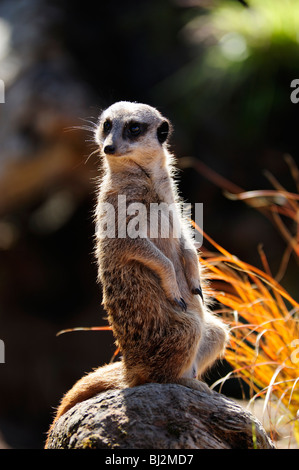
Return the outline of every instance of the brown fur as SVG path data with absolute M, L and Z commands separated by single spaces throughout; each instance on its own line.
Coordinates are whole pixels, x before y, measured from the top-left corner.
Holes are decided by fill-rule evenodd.
M 150 203 L 176 203 L 179 209 L 179 200 L 173 176 L 172 156 L 168 152 L 166 143 L 157 140 L 157 130 L 162 123 L 168 122 L 155 108 L 135 103 L 121 102 L 113 105 L 101 115 L 96 135 L 96 139 L 102 152 L 104 169 L 98 192 L 96 253 L 99 279 L 103 288 L 103 304 L 108 314 L 108 319 L 122 354 L 122 361 L 102 367 L 80 379 L 63 398 L 54 421 L 77 403 L 110 388 L 131 387 L 151 382 L 166 383 L 178 383 L 200 390 L 209 388 L 203 383 L 193 377 L 201 377 L 204 372 L 224 350 L 228 335 L 225 325 L 209 311 L 204 287 L 205 307 L 197 290 L 202 283 L 198 255 L 186 223 L 177 209 L 176 216 L 184 232 L 179 239 L 173 236 L 150 238 L 149 216 L 145 224 L 146 238 L 118 238 L 118 220 L 123 214 L 116 212 L 116 238 L 102 237 L 103 203 L 110 203 L 114 208 L 118 208 L 118 195 L 126 195 L 126 209 L 133 203 L 143 203 L 150 215 Z M 126 138 L 127 123 L 133 120 L 146 123 L 146 133 L 134 139 Z M 103 124 L 108 118 L 113 125 L 109 134 L 103 132 Z M 104 150 L 108 144 L 116 149 L 113 154 L 105 154 Z M 134 222 L 134 215 L 126 215 L 126 224 Z

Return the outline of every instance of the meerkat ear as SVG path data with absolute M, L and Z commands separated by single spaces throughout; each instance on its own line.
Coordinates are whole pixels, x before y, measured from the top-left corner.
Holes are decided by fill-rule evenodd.
M 157 130 L 157 135 L 158 141 L 162 144 L 166 141 L 169 135 L 170 127 L 170 125 L 168 121 L 166 120 L 164 120 L 160 125 Z

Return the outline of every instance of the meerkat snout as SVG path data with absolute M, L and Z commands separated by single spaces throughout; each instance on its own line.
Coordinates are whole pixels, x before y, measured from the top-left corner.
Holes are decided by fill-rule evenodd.
M 116 149 L 117 148 L 113 145 L 106 145 L 103 150 L 104 150 L 105 155 L 106 154 L 110 154 L 111 155 L 115 153 Z

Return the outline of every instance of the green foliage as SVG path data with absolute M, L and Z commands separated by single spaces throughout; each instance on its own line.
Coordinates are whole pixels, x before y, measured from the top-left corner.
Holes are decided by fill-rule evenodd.
M 299 2 L 295 0 L 250 0 L 248 9 L 236 1 L 220 1 L 216 5 L 206 9 L 193 9 L 193 19 L 189 17 L 181 34 L 192 52 L 189 63 L 162 83 L 157 91 L 162 100 L 165 96 L 169 103 L 185 108 L 185 112 L 197 118 L 197 123 L 212 120 L 215 116 L 226 125 L 230 124 L 242 141 L 258 137 L 264 132 L 270 114 L 277 113 L 276 117 L 289 106 L 290 80 L 299 74 Z

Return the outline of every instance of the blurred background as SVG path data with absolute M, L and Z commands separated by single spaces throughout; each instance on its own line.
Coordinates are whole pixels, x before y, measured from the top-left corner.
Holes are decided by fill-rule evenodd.
M 245 261 L 261 268 L 258 247 L 262 243 L 273 273 L 278 271 L 286 245 L 269 221 L 258 211 L 240 201 L 232 201 L 223 193 L 274 188 L 272 174 L 288 191 L 295 192 L 296 186 L 285 157 L 289 155 L 298 162 L 298 129 L 299 105 L 291 101 L 291 81 L 299 77 L 299 3 L 295 0 L 264 0 L 232 1 L 192 0 L 84 2 L 64 0 L 0 0 L 0 79 L 4 82 L 5 102 L 0 104 L 0 336 L 5 345 L 5 363 L 0 363 L 0 447 L 41 448 L 56 405 L 63 394 L 86 372 L 110 360 L 114 350 L 112 333 L 98 331 L 74 332 L 56 336 L 61 329 L 107 325 L 101 305 L 101 291 L 97 284 L 93 248 L 95 189 L 100 166 L 89 126 L 96 121 L 101 110 L 118 100 L 142 101 L 156 107 L 174 123 L 171 149 L 177 155 L 180 172 L 180 191 L 186 201 L 204 203 L 204 230 L 221 245 Z M 282 285 L 298 300 L 297 267 L 291 257 Z M 239 390 L 233 385 L 225 390 L 228 395 L 238 397 Z M 225 364 L 211 373 L 211 381 L 225 370 Z

